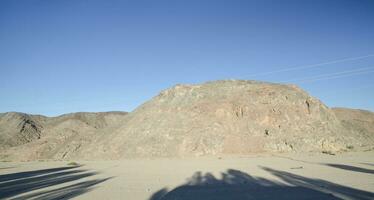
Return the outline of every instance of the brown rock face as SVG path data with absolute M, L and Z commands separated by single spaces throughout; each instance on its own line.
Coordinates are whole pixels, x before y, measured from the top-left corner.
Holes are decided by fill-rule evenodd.
M 217 81 L 198 85 L 179 85 L 164 91 L 128 115 L 128 122 L 115 131 L 107 142 L 98 145 L 103 149 L 103 155 L 114 158 L 119 158 L 145 156 L 159 156 L 163 157 L 176 156 L 191 156 L 223 154 L 247 154 L 261 152 L 277 152 L 342 151 L 347 150 L 347 146 L 360 146 L 361 142 L 349 134 L 331 109 L 296 86 L 274 84 L 251 81 Z
M 25 144 L 40 138 L 43 127 L 41 118 L 37 116 L 31 116 L 26 114 L 20 113 L 5 113 L 0 116 L 0 148 L 4 148 L 9 147 Z
M 374 113 L 369 111 L 353 109 L 341 108 L 334 108 L 332 109 L 338 118 L 339 119 L 340 119 L 343 126 L 349 133 L 350 136 L 360 141 L 362 147 L 368 147 L 373 146 L 374 142 Z M 353 148 L 353 146 L 352 146 L 348 148 Z
M 374 114 L 370 112 L 342 109 L 330 109 L 321 102 L 296 86 L 275 84 L 252 81 L 216 81 L 198 85 L 178 85 L 164 91 L 129 114 L 119 113 L 77 113 L 60 116 L 55 118 L 30 117 L 35 123 L 27 122 L 24 129 L 32 139 L 21 142 L 5 151 L 2 158 L 23 160 L 44 159 L 115 159 L 141 157 L 168 157 L 231 154 L 249 154 L 265 152 L 316 152 L 329 151 L 334 152 L 364 150 L 371 150 L 374 145 Z M 5 114 L 0 119 L 0 136 L 5 135 L 2 131 L 7 124 L 3 122 Z M 19 133 L 22 128 L 14 129 L 19 126 L 12 125 L 14 133 Z
M 7 113 L 0 115 L 0 144 L 1 148 L 0 155 L 0 160 L 26 160 L 49 159 L 68 159 L 75 156 L 82 147 L 92 142 L 93 138 L 100 137 L 108 131 L 117 126 L 125 118 L 127 113 L 123 112 L 106 112 L 104 113 L 74 113 L 50 118 L 42 116 L 29 115 L 22 113 Z

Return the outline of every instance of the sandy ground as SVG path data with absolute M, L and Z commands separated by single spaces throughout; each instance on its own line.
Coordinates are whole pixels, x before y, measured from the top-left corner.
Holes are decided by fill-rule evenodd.
M 6 162 L 0 163 L 0 199 L 57 199 L 61 198 L 86 199 L 127 199 L 131 200 L 182 199 L 284 199 L 374 199 L 374 151 L 364 153 L 347 153 L 333 156 L 322 154 L 301 155 L 295 154 L 241 156 L 232 156 L 200 158 L 124 160 L 118 161 L 76 161 L 83 166 L 75 167 L 68 166 L 66 162 Z

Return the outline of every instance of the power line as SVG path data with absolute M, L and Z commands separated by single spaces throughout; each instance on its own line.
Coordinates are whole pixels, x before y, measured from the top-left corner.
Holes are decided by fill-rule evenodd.
M 335 73 L 327 74 L 319 76 L 311 77 L 304 79 L 299 79 L 299 81 L 294 81 L 300 83 L 308 82 L 312 82 L 322 80 L 327 80 L 340 78 L 352 76 L 363 74 L 366 74 L 373 73 L 374 71 L 374 68 L 372 68 L 373 70 L 365 70 L 357 71 L 350 73 L 344 72 L 346 73 L 340 72 L 342 73 Z M 281 83 L 290 82 L 288 81 L 282 81 Z
M 335 76 L 323 78 L 311 80 L 302 81 L 305 82 L 311 82 L 321 80 L 328 80 L 340 78 L 352 76 L 363 74 L 367 74 L 372 73 L 374 72 L 374 70 L 371 71 L 361 72 L 350 74 L 343 75 L 337 76 Z
M 358 60 L 374 56 L 374 54 L 370 54 L 368 55 L 355 57 L 351 57 L 342 59 L 334 60 L 326 62 L 314 64 L 308 65 L 298 66 L 294 67 L 290 67 L 272 71 L 260 73 L 253 74 L 250 76 L 260 76 L 267 75 L 284 72 L 293 71 L 297 70 L 313 68 L 331 64 L 340 63 L 350 61 Z
M 283 81 L 280 81 L 280 83 L 291 82 L 296 81 L 296 82 L 300 81 L 303 82 L 311 80 L 315 80 L 328 77 L 341 76 L 345 76 L 353 74 L 361 74 L 366 72 L 370 72 L 374 70 L 374 67 L 366 67 L 357 69 L 352 70 L 348 70 L 339 72 L 325 74 L 321 74 L 321 75 L 307 77 L 303 78 L 291 79 Z

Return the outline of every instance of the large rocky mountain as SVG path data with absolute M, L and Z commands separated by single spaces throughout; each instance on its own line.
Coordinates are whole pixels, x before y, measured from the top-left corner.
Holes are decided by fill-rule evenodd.
M 52 118 L 18 113 L 5 113 L 0 116 L 0 134 L 1 156 L 3 160 L 67 159 L 116 159 L 142 157 L 174 157 L 231 154 L 247 154 L 273 152 L 330 152 L 363 151 L 372 150 L 374 146 L 374 113 L 367 111 L 344 109 L 330 109 L 320 101 L 296 86 L 267 83 L 263 82 L 230 80 L 209 82 L 199 85 L 178 85 L 164 91 L 129 114 L 119 112 L 97 113 L 75 113 Z

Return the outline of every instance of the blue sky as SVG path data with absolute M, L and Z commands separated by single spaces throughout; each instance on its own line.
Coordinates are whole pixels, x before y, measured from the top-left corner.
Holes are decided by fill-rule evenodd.
M 275 82 L 292 82 L 307 90 L 311 95 L 319 98 L 329 106 L 349 107 L 374 110 L 374 2 L 370 0 L 304 0 L 261 1 L 215 0 L 164 1 L 64 0 L 1 0 L 0 5 L 0 112 L 15 111 L 42 114 L 52 116 L 70 112 L 119 110 L 130 111 L 157 94 L 161 90 L 179 83 L 197 83 L 220 79 L 251 79 Z M 294 70 L 282 71 L 284 69 L 307 66 L 320 63 L 326 64 Z M 337 78 L 328 74 L 336 74 Z

